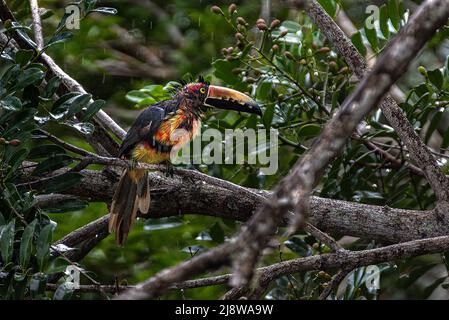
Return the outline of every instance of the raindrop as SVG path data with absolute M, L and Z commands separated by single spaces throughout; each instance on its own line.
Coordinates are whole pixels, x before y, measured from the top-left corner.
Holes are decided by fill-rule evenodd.
M 60 243 L 60 244 L 55 245 L 50 248 L 61 253 L 63 252 L 67 252 L 70 251 L 75 250 L 75 248 L 69 247 L 64 244 Z

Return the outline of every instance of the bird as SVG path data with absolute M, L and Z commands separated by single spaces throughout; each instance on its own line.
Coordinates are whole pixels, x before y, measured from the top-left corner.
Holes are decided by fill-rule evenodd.
M 189 142 L 199 133 L 202 118 L 209 109 L 214 108 L 249 113 L 262 116 L 261 108 L 251 97 L 236 90 L 220 86 L 211 85 L 200 76 L 196 81 L 182 82 L 174 88 L 170 99 L 164 100 L 149 106 L 139 115 L 131 126 L 122 142 L 118 152 L 118 157 L 127 160 L 131 160 L 131 165 L 123 170 L 112 200 L 108 228 L 110 233 L 115 233 L 116 244 L 122 247 L 126 240 L 139 211 L 146 216 L 149 212 L 151 198 L 150 194 L 148 170 L 136 168 L 134 164 L 139 162 L 151 164 L 166 164 L 168 173 L 173 170 L 170 160 L 170 154 Z

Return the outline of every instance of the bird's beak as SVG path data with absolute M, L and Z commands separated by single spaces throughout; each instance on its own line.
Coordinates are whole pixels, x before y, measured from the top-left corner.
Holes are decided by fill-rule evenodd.
M 261 116 L 262 116 L 262 112 L 260 108 L 256 102 L 248 96 L 238 91 L 231 89 L 223 87 L 210 85 L 209 88 L 208 94 L 205 100 L 205 104 L 212 107 L 228 110 L 232 110 L 255 114 Z

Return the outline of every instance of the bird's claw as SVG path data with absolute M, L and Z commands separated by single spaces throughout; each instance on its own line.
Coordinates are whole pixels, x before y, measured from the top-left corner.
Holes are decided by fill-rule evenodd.
M 135 159 L 130 159 L 132 160 L 128 161 L 128 170 L 130 170 L 130 171 L 135 169 L 138 163 Z
M 173 178 L 174 174 L 174 166 L 169 162 L 166 163 L 165 176 L 168 177 Z

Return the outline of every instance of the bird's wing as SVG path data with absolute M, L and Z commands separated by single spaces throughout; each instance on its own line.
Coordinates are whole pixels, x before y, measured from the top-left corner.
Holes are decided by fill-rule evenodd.
M 167 111 L 168 111 L 166 103 L 158 103 L 149 107 L 140 114 L 131 127 L 127 133 L 120 147 L 118 157 L 123 157 L 121 156 L 129 157 L 130 153 L 137 144 L 149 139 L 151 137 L 152 137 L 159 127 L 166 116 Z

